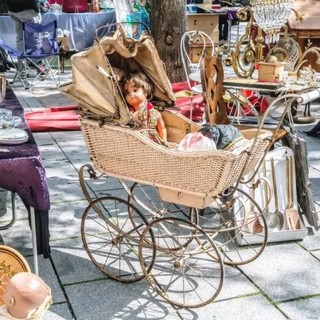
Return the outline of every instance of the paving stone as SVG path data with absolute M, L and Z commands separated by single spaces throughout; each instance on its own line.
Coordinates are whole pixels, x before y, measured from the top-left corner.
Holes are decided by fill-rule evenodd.
M 49 132 L 34 132 L 33 135 L 39 147 L 45 145 L 49 145 L 56 144 L 56 143 Z
M 75 319 L 72 315 L 68 307 L 67 303 L 60 303 L 58 304 L 54 304 L 50 307 L 48 311 L 44 313 L 43 318 L 42 316 L 41 320 L 70 320 Z
M 183 320 L 188 320 L 196 319 L 211 320 L 246 320 L 250 319 L 265 320 L 279 320 L 286 319 L 286 316 L 274 306 L 263 296 L 260 294 L 258 295 L 248 296 L 229 300 L 229 299 L 212 303 L 204 307 L 190 310 L 179 310 L 178 312 Z
M 290 302 L 283 303 L 279 304 L 279 308 L 285 312 L 288 316 L 289 319 L 298 320 L 308 319 L 309 320 L 318 320 L 320 319 L 319 308 L 320 302 L 320 298 L 319 296 L 317 297 L 312 297 L 304 299 L 301 299 Z
M 82 132 L 80 131 L 71 131 L 67 132 L 67 133 L 63 131 L 62 132 L 56 131 L 58 132 L 51 132 L 52 137 L 56 140 L 59 145 L 64 146 L 64 147 L 68 145 L 71 146 L 73 145 L 78 146 L 85 145 Z
M 58 241 L 51 241 L 51 253 L 53 262 L 59 275 L 61 281 L 63 285 L 72 284 L 95 280 L 107 279 L 107 276 L 102 273 L 92 262 L 89 258 L 83 246 L 81 238 L 79 232 L 79 237 L 71 239 L 67 239 Z
M 44 279 L 44 280 L 51 290 L 53 303 L 57 303 L 66 302 L 66 300 L 59 282 L 51 263 L 50 259 L 44 259 L 42 256 L 38 256 L 38 258 L 39 276 Z M 30 267 L 32 272 L 34 272 L 33 256 L 29 256 L 26 258 Z
M 74 178 L 72 182 L 70 178 L 51 177 L 53 178 L 48 179 L 49 192 L 50 196 L 51 205 L 56 204 L 54 203 L 69 202 L 85 200 L 83 193 L 76 178 Z
M 16 221 L 14 225 L 10 228 L 5 230 L 0 231 L 4 241 L 4 244 L 14 248 L 19 251 L 22 255 L 27 256 L 32 254 L 32 243 L 31 236 L 32 238 L 31 231 L 29 225 L 28 219 L 26 217 L 24 220 L 20 220 Z
M 318 251 L 312 251 L 312 253 L 320 262 L 320 250 L 316 250 Z
M 284 243 L 282 244 L 268 245 L 260 257 L 256 260 L 246 265 L 240 267 L 253 282 L 275 302 L 298 298 L 308 295 L 319 294 L 320 288 L 320 262 L 301 247 L 294 243 Z M 311 273 L 310 266 L 313 266 Z
M 81 218 L 85 209 L 88 205 L 87 201 L 76 201 L 74 202 L 65 202 L 55 203 L 51 205 L 49 216 L 50 236 L 50 240 L 53 241 L 53 240 L 66 239 L 73 237 L 79 237 L 80 233 Z
M 41 157 L 44 162 L 51 161 L 56 161 L 67 160 L 67 158 L 63 151 L 61 149 L 57 144 L 44 144 L 38 146 L 41 156 Z
M 259 289 L 242 273 L 241 273 L 239 269 L 229 266 L 225 266 L 225 275 L 222 290 L 214 301 L 222 301 L 225 299 L 235 298 L 244 295 L 250 295 L 259 293 Z
M 20 197 L 15 194 L 14 199 L 16 211 L 16 220 L 22 220 L 27 219 L 27 210 Z M 10 222 L 12 218 L 12 193 L 8 191 L 6 201 L 6 205 L 7 213 L 3 216 L 1 216 L 1 225 L 5 224 Z
M 318 233 L 315 234 L 315 235 L 307 237 L 301 242 L 300 241 L 300 245 L 307 249 L 307 250 L 311 251 L 316 250 L 320 250 L 320 234 Z
M 57 177 L 66 178 L 70 179 L 71 182 L 74 181 L 78 180 L 78 173 L 77 171 L 72 164 L 68 160 L 64 159 L 54 159 L 52 160 L 46 160 L 44 161 L 47 178 L 49 179 L 52 177 Z
M 175 310 L 167 303 L 154 293 L 145 281 L 128 284 L 121 283 L 111 280 L 94 281 L 94 290 L 92 290 L 92 282 L 89 282 L 76 285 L 70 285 L 65 287 L 73 309 L 78 320 L 104 320 L 108 319 L 112 320 L 137 319 L 180 319 Z

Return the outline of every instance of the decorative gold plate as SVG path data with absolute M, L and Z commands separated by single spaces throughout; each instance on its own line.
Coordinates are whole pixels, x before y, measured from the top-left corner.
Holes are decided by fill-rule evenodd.
M 14 249 L 8 246 L 0 245 L 0 306 L 3 305 L 2 295 L 7 285 L 7 284 L 11 277 L 20 272 L 31 272 L 28 264 L 24 257 L 20 253 Z

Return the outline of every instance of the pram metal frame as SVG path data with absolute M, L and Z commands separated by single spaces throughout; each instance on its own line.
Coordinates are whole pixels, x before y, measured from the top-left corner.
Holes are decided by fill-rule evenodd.
M 90 119 L 89 99 L 77 100 L 84 103 L 84 115 L 81 119 L 81 128 L 92 163 L 101 174 L 97 174 L 91 165 L 86 165 L 81 168 L 79 177 L 81 186 L 89 204 L 82 218 L 81 233 L 85 249 L 93 262 L 100 270 L 113 279 L 123 282 L 135 282 L 145 277 L 151 286 L 166 300 L 179 307 L 199 307 L 209 303 L 217 297 L 222 287 L 224 275 L 224 264 L 239 265 L 251 262 L 262 253 L 267 241 L 267 225 L 263 215 L 265 209 L 259 207 L 254 198 L 238 187 L 244 182 L 253 190 L 261 183 L 267 182 L 256 177 L 258 167 L 262 162 L 266 153 L 275 141 L 276 133 L 281 126 L 289 105 L 288 102 L 273 133 L 263 128 L 263 123 L 268 114 L 264 115 L 257 128 L 249 130 L 250 138 L 241 147 L 228 150 L 218 150 L 195 152 L 184 152 L 173 150 L 155 143 L 122 121 L 99 121 L 95 115 Z M 186 133 L 197 131 L 200 128 L 187 118 L 169 111 L 163 111 L 162 115 L 168 131 L 168 141 L 178 143 Z M 97 179 L 105 176 L 117 178 L 127 195 L 127 199 L 111 196 L 97 197 L 88 184 L 88 174 L 90 178 Z M 239 247 L 237 240 L 242 233 L 259 235 L 262 241 L 257 244 Z M 109 80 L 114 89 L 109 92 L 118 96 L 108 100 L 120 101 L 124 97 L 116 89 L 113 75 Z M 109 41 L 97 45 L 114 53 L 112 45 L 117 42 L 117 34 Z M 83 59 L 91 55 L 89 54 L 74 55 L 72 59 L 75 68 L 79 60 L 81 68 L 85 68 Z M 103 58 L 106 64 L 102 66 L 109 74 L 115 75 L 106 51 Z M 125 51 L 134 61 L 136 66 L 139 62 L 132 53 Z M 270 105 L 269 110 L 284 97 L 282 96 Z M 138 40 L 137 50 L 141 48 L 141 44 L 146 38 Z M 123 40 L 121 49 L 125 43 L 134 46 L 132 41 Z M 295 95 L 286 95 L 290 99 L 296 99 Z M 123 110 L 115 116 L 127 112 Z M 152 68 L 148 68 L 149 75 Z

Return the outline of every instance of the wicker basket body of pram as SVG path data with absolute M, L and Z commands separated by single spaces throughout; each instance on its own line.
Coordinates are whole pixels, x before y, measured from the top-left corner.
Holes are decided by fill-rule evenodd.
M 82 119 L 81 127 L 92 162 L 99 171 L 109 176 L 141 183 L 158 187 L 162 200 L 199 208 L 203 208 L 208 206 L 214 198 L 236 183 L 241 177 L 254 169 L 258 162 L 264 154 L 269 143 L 265 135 L 258 139 L 252 149 L 252 141 L 249 141 L 237 150 L 230 151 L 218 150 L 195 152 L 185 152 L 173 150 L 155 143 L 143 135 L 137 130 L 111 124 L 100 125 L 97 121 Z M 246 164 L 250 153 L 251 157 Z
M 87 169 L 91 178 L 98 178 L 91 165 L 83 166 L 80 171 L 80 182 L 89 203 L 82 217 L 81 232 L 84 246 L 90 258 L 99 269 L 113 279 L 123 282 L 133 282 L 146 277 L 151 286 L 166 300 L 178 307 L 198 307 L 213 301 L 221 290 L 224 276 L 224 264 L 238 265 L 247 263 L 257 258 L 266 246 L 267 228 L 261 209 L 251 196 L 237 188 L 241 179 L 255 168 L 270 145 L 270 132 L 254 129 L 244 133 L 246 139 L 244 144 L 234 149 L 190 152 L 179 151 L 153 142 L 132 125 L 132 120 L 117 81 L 123 72 L 143 71 L 154 84 L 153 104 L 162 108 L 174 106 L 174 96 L 157 51 L 151 38 L 143 35 L 139 40 L 128 39 L 120 26 L 113 35 L 102 38 L 93 48 L 72 57 L 73 71 L 73 82 L 61 89 L 80 103 L 81 127 L 91 159 L 96 169 L 104 175 L 120 179 L 121 185 L 125 181 L 134 182 L 130 187 L 124 186 L 128 194 L 124 197 L 90 195 L 85 175 Z M 200 126 L 174 111 L 166 109 L 162 114 L 167 129 L 169 142 L 178 143 L 187 133 L 199 130 Z M 255 243 L 242 248 L 237 246 L 244 230 L 255 237 Z M 166 272 L 171 276 L 163 277 Z

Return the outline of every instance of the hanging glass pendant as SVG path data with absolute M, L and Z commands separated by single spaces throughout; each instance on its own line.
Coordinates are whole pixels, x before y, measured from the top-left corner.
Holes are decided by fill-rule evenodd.
M 293 8 L 294 0 L 251 0 L 250 3 L 254 18 L 257 24 L 265 33 L 265 42 L 268 46 L 268 44 L 275 43 L 279 41 L 281 28 L 285 25 L 290 15 Z

